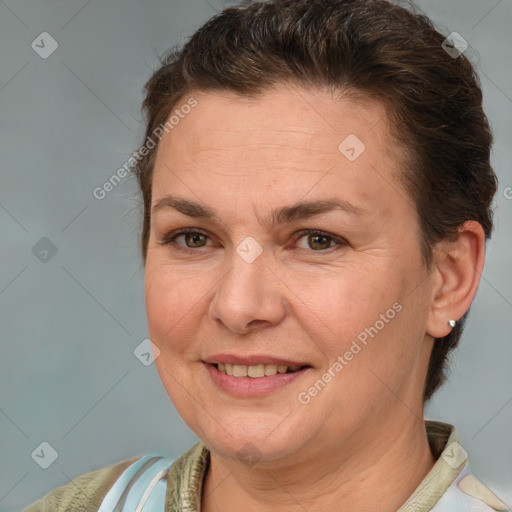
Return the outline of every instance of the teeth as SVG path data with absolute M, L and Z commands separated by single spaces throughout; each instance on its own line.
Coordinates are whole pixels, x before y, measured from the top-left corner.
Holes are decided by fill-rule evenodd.
M 235 364 L 234 366 L 233 364 L 233 375 L 236 377 L 246 377 L 248 374 L 248 367 L 243 365 L 239 365 Z
M 263 365 L 264 367 L 264 372 L 265 376 L 271 376 L 276 374 L 277 372 L 277 365 L 271 364 L 266 364 L 268 365 Z
M 268 364 L 249 365 L 251 366 L 225 363 L 218 363 L 217 366 L 218 370 L 228 375 L 238 377 L 243 377 L 260 378 L 266 376 L 272 376 L 278 373 L 282 374 L 295 371 L 301 368 L 301 366 L 290 367 L 282 365 Z
M 250 377 L 255 378 L 264 377 L 265 375 L 264 365 L 262 364 L 258 364 L 260 365 L 252 366 L 248 366 L 247 369 L 247 375 Z

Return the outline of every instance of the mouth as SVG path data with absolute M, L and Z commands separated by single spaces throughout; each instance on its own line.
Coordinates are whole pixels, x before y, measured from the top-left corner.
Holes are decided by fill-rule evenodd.
M 214 385 L 220 390 L 233 397 L 246 398 L 266 397 L 288 386 L 297 381 L 314 369 L 311 365 L 290 360 L 277 358 L 273 356 L 254 355 L 236 356 L 232 354 L 219 354 L 202 361 Z
M 248 365 L 224 363 L 214 363 L 210 365 L 213 366 L 220 372 L 232 377 L 244 377 L 257 378 L 268 377 L 280 374 L 286 374 L 295 373 L 303 369 L 312 368 L 310 365 L 299 365 L 291 366 L 272 364 L 264 364 Z

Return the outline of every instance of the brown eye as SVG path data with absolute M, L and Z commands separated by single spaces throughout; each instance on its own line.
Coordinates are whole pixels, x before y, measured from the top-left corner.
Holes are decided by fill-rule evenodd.
M 207 247 L 207 242 L 210 237 L 206 234 L 200 231 L 190 228 L 187 228 L 172 232 L 162 237 L 160 241 L 160 245 L 168 245 L 180 251 L 191 251 L 205 247 Z M 177 240 L 182 237 L 184 238 L 184 243 L 178 243 Z
M 329 248 L 331 241 L 330 242 L 330 237 L 327 237 L 323 235 L 309 235 L 310 246 L 314 249 L 325 249 Z
M 316 230 L 302 230 L 298 235 L 297 241 L 303 238 L 307 240 L 307 247 L 300 247 L 306 249 L 311 249 L 315 252 L 324 252 L 328 249 L 332 248 L 336 245 L 341 246 L 345 246 L 349 244 L 344 240 L 324 232 Z
M 202 241 L 205 242 L 206 235 L 199 233 L 186 233 L 179 236 L 184 236 L 185 244 L 186 242 L 187 247 L 201 247 L 203 246 Z

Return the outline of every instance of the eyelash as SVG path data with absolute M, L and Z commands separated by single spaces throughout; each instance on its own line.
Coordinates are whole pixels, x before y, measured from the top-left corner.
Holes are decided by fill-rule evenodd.
M 197 252 L 198 249 L 206 248 L 206 246 L 195 248 L 193 248 L 182 246 L 176 243 L 176 239 L 180 236 L 193 233 L 199 234 L 210 238 L 207 234 L 194 228 L 184 228 L 177 231 L 173 231 L 162 237 L 159 243 L 164 246 L 168 245 L 172 245 L 179 251 L 187 253 Z M 315 229 L 304 229 L 295 233 L 295 243 L 304 236 L 313 234 L 322 236 L 333 241 L 339 246 L 347 246 L 349 245 L 347 241 L 323 231 Z M 329 249 L 335 249 L 335 245 L 326 249 L 316 250 L 311 249 L 311 252 L 322 253 L 332 252 Z

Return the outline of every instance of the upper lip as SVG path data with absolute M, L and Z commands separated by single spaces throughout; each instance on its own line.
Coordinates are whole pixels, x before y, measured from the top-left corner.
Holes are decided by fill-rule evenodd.
M 246 355 L 240 356 L 233 354 L 222 353 L 224 354 L 217 354 L 210 356 L 203 360 L 205 363 L 214 364 L 222 363 L 242 365 L 248 366 L 262 364 L 274 364 L 280 366 L 297 367 L 306 366 L 310 366 L 308 363 L 291 360 L 263 354 L 259 355 Z

